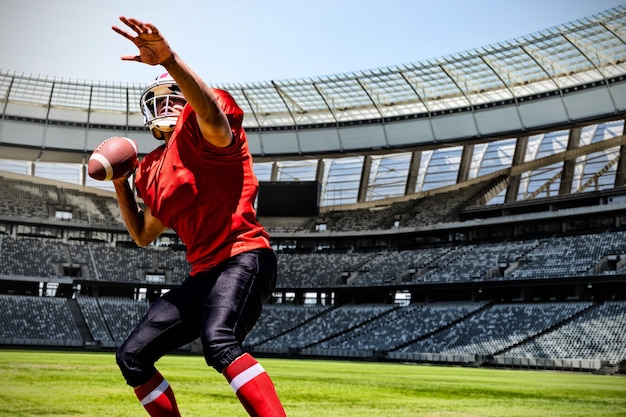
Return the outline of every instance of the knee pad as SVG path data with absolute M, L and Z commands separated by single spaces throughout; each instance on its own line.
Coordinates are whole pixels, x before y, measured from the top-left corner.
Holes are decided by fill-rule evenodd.
M 220 330 L 213 327 L 204 328 L 201 338 L 203 348 L 203 352 L 206 363 L 221 373 L 236 358 L 243 354 L 243 350 L 240 343 L 230 330 L 224 329 Z
M 128 352 L 126 344 L 123 344 L 116 352 L 116 362 L 120 370 L 128 385 L 135 387 L 142 385 L 148 381 L 156 371 L 153 363 L 149 364 L 145 364 L 137 360 L 137 355 L 133 352 Z

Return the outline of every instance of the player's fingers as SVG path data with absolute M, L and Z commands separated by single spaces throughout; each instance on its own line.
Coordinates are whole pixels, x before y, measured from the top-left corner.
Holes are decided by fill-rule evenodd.
M 138 34 L 144 32 L 143 27 L 144 26 L 143 22 L 137 19 L 133 18 L 127 18 L 123 16 L 120 16 L 120 21 L 121 21 L 131 29 L 137 33 Z
M 138 55 L 122 55 L 120 58 L 125 61 L 133 61 L 142 62 L 140 56 Z
M 141 26 L 145 23 L 140 20 L 135 18 L 130 17 L 120 16 L 120 20 L 129 25 L 137 26 Z
M 133 36 L 132 36 L 125 31 L 115 26 L 112 26 L 112 28 L 115 32 L 132 41 L 134 39 Z
M 154 25 L 150 23 L 145 23 L 144 26 L 149 29 L 152 34 L 159 34 L 158 28 Z

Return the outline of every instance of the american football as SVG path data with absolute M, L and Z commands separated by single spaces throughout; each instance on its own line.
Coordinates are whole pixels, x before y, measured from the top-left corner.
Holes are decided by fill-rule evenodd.
M 88 175 L 95 180 L 103 181 L 116 179 L 127 175 L 136 168 L 138 161 L 138 149 L 136 143 L 128 137 L 111 137 L 102 142 L 93 152 L 88 162 Z

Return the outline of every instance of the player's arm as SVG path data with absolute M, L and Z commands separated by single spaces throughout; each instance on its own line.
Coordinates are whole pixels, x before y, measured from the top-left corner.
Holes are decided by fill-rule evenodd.
M 195 112 L 200 130 L 204 138 L 215 146 L 224 147 L 230 145 L 232 138 L 232 134 L 228 120 L 226 116 L 218 105 L 214 96 L 204 81 L 190 68 L 179 57 L 175 52 L 171 58 L 162 64 L 168 72 L 174 79 L 180 88 L 183 94 Z
M 196 113 L 199 127 L 205 139 L 214 145 L 220 147 L 227 147 L 232 142 L 232 133 L 226 116 L 217 104 L 216 99 L 206 84 L 171 48 L 168 43 L 155 26 L 149 23 L 145 23 L 136 19 L 121 16 L 120 20 L 137 34 L 135 36 L 113 25 L 113 30 L 135 44 L 139 50 L 139 55 L 122 55 L 121 60 L 130 60 L 145 63 L 151 65 L 162 65 L 175 80 L 188 102 Z
M 139 207 L 135 199 L 134 195 L 126 178 L 121 178 L 113 181 L 117 198 L 123 220 L 129 233 L 138 246 L 144 247 L 148 245 L 167 228 L 157 218 L 152 215 L 148 206 L 144 211 Z

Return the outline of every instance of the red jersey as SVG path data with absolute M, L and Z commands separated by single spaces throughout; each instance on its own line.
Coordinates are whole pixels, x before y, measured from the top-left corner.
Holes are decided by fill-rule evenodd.
M 218 101 L 228 115 L 233 133 L 233 141 L 228 147 L 222 148 L 214 146 L 204 139 L 197 124 L 195 111 L 187 104 L 179 117 L 174 131 L 168 143 L 157 148 L 142 159 L 136 172 L 135 182 L 138 192 L 155 217 L 168 227 L 175 231 L 187 247 L 187 258 L 192 266 L 191 275 L 209 269 L 236 254 L 257 248 L 270 248 L 269 237 L 266 231 L 257 221 L 253 204 L 258 191 L 258 181 L 252 170 L 252 158 L 249 152 L 245 132 L 241 126 L 224 107 L 223 97 L 218 97 Z

